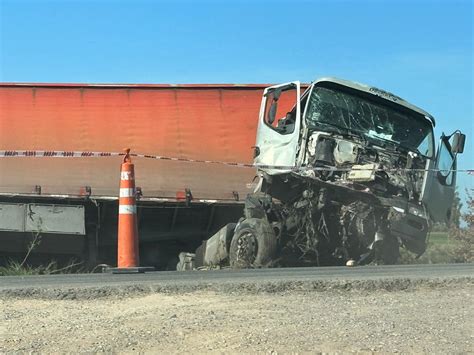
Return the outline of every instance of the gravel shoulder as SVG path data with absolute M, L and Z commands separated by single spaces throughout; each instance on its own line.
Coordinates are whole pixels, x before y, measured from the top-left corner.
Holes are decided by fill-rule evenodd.
M 392 352 L 467 353 L 473 350 L 474 306 L 472 299 L 474 287 L 470 282 L 463 284 L 392 291 L 336 290 L 315 291 L 295 290 L 258 294 L 235 290 L 231 292 L 201 291 L 168 294 L 158 293 L 128 297 L 115 296 L 98 299 L 61 300 L 4 298 L 0 300 L 0 352 L 127 352 L 180 353 L 189 351 L 202 353 L 273 352 L 281 353 L 296 352 Z

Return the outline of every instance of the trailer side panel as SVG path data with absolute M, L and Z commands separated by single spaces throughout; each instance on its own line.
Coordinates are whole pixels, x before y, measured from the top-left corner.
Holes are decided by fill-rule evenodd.
M 0 88 L 0 150 L 54 150 L 120 152 L 126 147 L 132 148 L 132 152 L 195 159 L 250 163 L 261 97 L 264 86 L 203 85 L 177 86 L 164 85 L 148 86 L 26 85 L 2 84 Z M 77 195 L 83 193 L 85 186 L 89 186 L 93 196 L 116 196 L 118 191 L 118 178 L 120 158 L 116 157 L 101 158 L 0 158 L 0 193 L 36 193 L 37 186 L 41 186 L 41 194 Z M 189 188 L 195 198 L 208 199 L 231 200 L 235 198 L 234 190 L 242 197 L 252 189 L 251 182 L 255 173 L 254 169 L 232 167 L 210 164 L 135 159 L 138 186 L 142 188 L 144 197 L 175 197 L 177 192 Z

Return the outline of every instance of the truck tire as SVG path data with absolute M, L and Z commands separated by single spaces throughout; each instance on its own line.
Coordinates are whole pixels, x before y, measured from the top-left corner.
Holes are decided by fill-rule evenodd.
M 231 242 L 229 254 L 230 264 L 231 268 L 258 268 L 268 266 L 275 256 L 277 249 L 277 239 L 270 224 L 266 220 L 255 218 L 250 218 L 244 220 L 237 225 Z

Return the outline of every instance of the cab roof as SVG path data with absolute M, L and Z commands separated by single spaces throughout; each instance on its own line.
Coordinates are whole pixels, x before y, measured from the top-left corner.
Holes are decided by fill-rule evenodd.
M 360 83 L 342 79 L 331 77 L 324 77 L 312 82 L 316 86 L 323 86 L 320 84 L 327 83 L 331 83 L 340 86 L 351 88 L 351 89 L 364 92 L 368 94 L 376 96 L 383 99 L 404 107 L 421 115 L 427 119 L 435 127 L 435 120 L 433 116 L 427 112 L 420 108 L 391 93 L 378 88 L 369 86 L 365 84 Z

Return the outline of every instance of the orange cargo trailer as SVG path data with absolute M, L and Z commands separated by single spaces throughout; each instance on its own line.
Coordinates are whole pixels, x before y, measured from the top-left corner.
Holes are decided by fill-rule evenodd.
M 131 152 L 192 159 L 251 163 L 259 108 L 264 85 L 85 85 L 45 84 L 12 84 L 2 83 L 0 87 L 0 150 L 43 150 L 120 152 L 126 147 L 131 148 Z M 0 158 L 0 193 L 31 194 L 41 187 L 41 195 L 63 195 L 74 196 L 84 194 L 84 187 L 89 187 L 93 198 L 117 197 L 119 157 L 89 158 Z M 248 184 L 253 178 L 255 170 L 209 164 L 135 159 L 137 174 L 137 185 L 141 187 L 144 197 L 176 197 L 176 192 L 188 188 L 196 199 L 234 200 L 236 193 L 243 195 L 249 191 Z
M 0 151 L 67 151 L 120 152 L 126 147 L 136 153 L 202 160 L 251 163 L 259 110 L 263 89 L 270 85 L 139 85 L 35 84 L 1 83 L 0 88 Z M 30 259 L 52 256 L 67 258 L 73 255 L 86 257 L 92 265 L 98 262 L 115 263 L 120 156 L 94 158 L 7 157 L 0 160 L 0 256 L 21 256 L 35 234 L 42 233 L 42 242 L 35 249 Z M 140 244 L 143 264 L 162 267 L 174 262 L 178 250 L 191 249 L 228 222 L 236 221 L 242 213 L 242 202 L 254 185 L 255 169 L 210 164 L 135 158 L 136 182 L 142 193 L 138 206 Z M 186 189 L 191 200 L 180 200 Z

